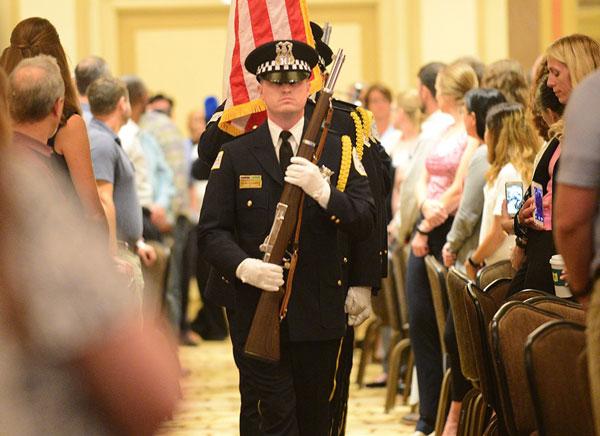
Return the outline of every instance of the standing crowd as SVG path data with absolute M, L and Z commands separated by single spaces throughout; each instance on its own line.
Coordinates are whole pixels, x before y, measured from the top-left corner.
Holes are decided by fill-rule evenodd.
M 384 84 L 372 84 L 353 104 L 333 99 L 331 121 L 320 158 L 312 160 L 298 154 L 320 94 L 310 94 L 309 76 L 316 66 L 326 78 L 333 51 L 319 39 L 322 29 L 312 23 L 316 48 L 293 40 L 269 42 L 250 53 L 243 66 L 257 78 L 268 120 L 236 139 L 219 128 L 217 103 L 208 99 L 205 112 L 190 115 L 190 139 L 173 122 L 173 100 L 161 93 L 152 97 L 141 78 L 131 75 L 115 78 L 104 60 L 95 56 L 81 60 L 71 72 L 56 29 L 44 18 L 27 18 L 15 27 L 0 59 L 0 191 L 3 207 L 0 213 L 0 344 L 5 351 L 0 358 L 0 423 L 22 435 L 60 430 L 60 434 L 152 434 L 172 413 L 179 397 L 177 344 L 196 345 L 194 331 L 206 340 L 221 340 L 230 335 L 240 379 L 240 434 L 322 435 L 344 434 L 355 328 L 371 316 L 371 299 L 380 300 L 382 279 L 392 272 L 388 263 L 394 252 L 407 248 L 405 283 L 409 337 L 415 365 L 418 402 L 415 436 L 434 434 L 445 368 L 452 368 L 451 401 L 443 424 L 443 436 L 457 435 L 463 399 L 472 386 L 462 372 L 453 313 L 448 310 L 443 335 L 439 335 L 426 256 L 474 281 L 485 266 L 510 261 L 512 269 L 509 296 L 529 288 L 555 295 L 551 258 L 562 254 L 572 299 L 587 309 L 589 380 L 597 429 L 600 433 L 600 291 L 597 279 L 600 268 L 600 136 L 595 118 L 600 102 L 600 47 L 591 37 L 579 34 L 562 37 L 548 46 L 528 75 L 517 61 L 503 59 L 486 66 L 471 58 L 428 63 L 419 70 L 415 88 L 394 95 Z M 258 360 L 244 350 L 258 302 L 286 286 L 293 290 L 281 314 L 281 357 L 276 361 Z M 301 220 L 283 266 L 269 263 L 264 255 L 279 199 L 289 185 L 302 193 Z M 203 304 L 194 321 L 187 320 L 189 283 L 195 273 Z M 373 386 L 387 382 L 391 330 L 381 329 L 383 373 Z M 508 196 L 509 187 L 516 187 L 517 197 Z

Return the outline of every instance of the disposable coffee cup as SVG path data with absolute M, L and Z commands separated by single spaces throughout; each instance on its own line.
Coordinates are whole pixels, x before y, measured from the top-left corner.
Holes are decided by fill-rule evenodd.
M 561 255 L 557 253 L 557 255 L 552 256 L 549 262 L 551 266 L 553 282 L 554 282 L 555 292 L 557 296 L 563 298 L 568 298 L 573 296 L 570 290 L 566 281 L 561 279 L 564 269 L 564 261 Z

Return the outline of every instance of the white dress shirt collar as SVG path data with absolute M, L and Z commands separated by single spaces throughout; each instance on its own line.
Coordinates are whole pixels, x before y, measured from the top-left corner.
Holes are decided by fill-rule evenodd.
M 289 131 L 291 134 L 289 141 L 293 151 L 294 155 L 296 155 L 302 136 L 304 125 L 304 115 Z M 277 157 L 279 158 L 279 150 L 281 143 L 280 133 L 284 130 L 275 123 L 269 119 L 267 121 L 269 130 L 275 149 Z

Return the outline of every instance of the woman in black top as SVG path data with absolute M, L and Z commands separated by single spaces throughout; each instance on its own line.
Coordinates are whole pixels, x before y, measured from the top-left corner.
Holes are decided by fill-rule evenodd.
M 558 39 L 546 50 L 546 57 L 538 69 L 535 92 L 534 110 L 537 114 L 538 126 L 542 127 L 540 134 L 550 140 L 539 156 L 534 172 L 533 181 L 542 185 L 544 197 L 544 208 L 551 212 L 545 216 L 546 224 L 542 227 L 534 223 L 533 218 L 534 206 L 530 187 L 527 191 L 521 209 L 515 217 L 513 227 L 518 240 L 513 256 L 513 265 L 518 271 L 511 285 L 512 292 L 530 288 L 554 293 L 554 288 L 549 261 L 556 252 L 552 236 L 552 194 L 560 160 L 560 144 L 562 133 L 562 112 L 574 87 L 587 75 L 600 66 L 600 45 L 594 40 L 584 35 L 575 34 Z M 547 137 L 543 131 L 543 124 L 538 123 L 542 117 L 549 128 Z

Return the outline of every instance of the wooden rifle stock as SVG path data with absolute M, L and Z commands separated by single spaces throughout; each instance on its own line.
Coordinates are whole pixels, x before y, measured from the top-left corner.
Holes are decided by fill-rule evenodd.
M 271 362 L 278 362 L 280 358 L 280 304 L 284 294 L 284 287 L 275 292 L 262 291 L 258 303 L 246 342 L 244 352 L 251 357 Z M 279 265 L 284 264 L 284 255 L 296 228 L 299 208 L 303 201 L 304 195 L 302 189 L 286 182 L 276 210 L 274 221 L 269 235 L 261 248 L 265 253 L 263 261 Z M 315 147 L 319 139 L 321 127 L 329 112 L 333 90 L 344 56 L 341 50 L 337 54 L 332 74 L 319 97 L 296 155 L 315 162 Z

